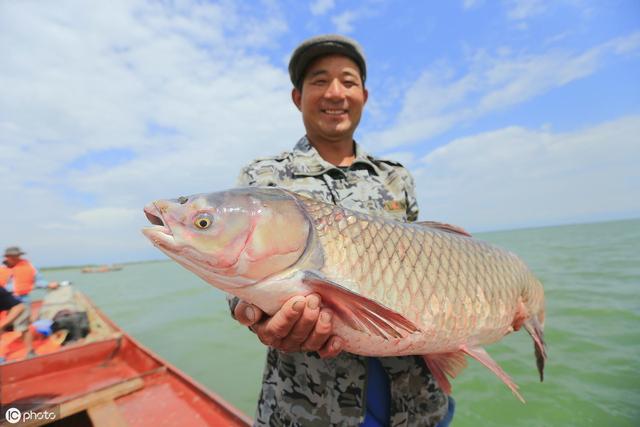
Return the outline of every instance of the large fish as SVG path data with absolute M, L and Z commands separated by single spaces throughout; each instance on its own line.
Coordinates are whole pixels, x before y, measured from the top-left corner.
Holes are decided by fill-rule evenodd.
M 541 381 L 546 355 L 543 337 L 544 311 L 543 288 L 524 263 L 514 254 L 473 238 L 461 229 L 440 223 L 403 223 L 355 212 L 277 188 L 244 188 L 222 192 L 155 201 L 144 208 L 152 225 L 142 231 L 161 251 L 214 286 L 259 307 L 272 315 L 292 296 L 318 293 L 323 305 L 334 311 L 334 333 L 344 338 L 346 351 L 367 356 L 421 355 L 443 390 L 450 394 L 451 387 L 447 376 L 454 377 L 467 365 L 465 355 L 475 358 L 491 370 L 523 401 L 516 385 L 482 347 L 524 326 L 534 340 L 534 349 Z

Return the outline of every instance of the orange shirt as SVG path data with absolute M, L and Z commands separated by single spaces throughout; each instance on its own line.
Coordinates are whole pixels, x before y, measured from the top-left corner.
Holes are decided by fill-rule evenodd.
M 11 277 L 11 270 L 7 267 L 3 265 L 4 266 L 0 266 L 0 287 L 5 287 L 8 282 L 10 277 Z
M 17 264 L 10 269 L 13 282 L 13 293 L 17 296 L 21 296 L 29 294 L 33 289 L 35 282 L 35 278 L 37 271 L 33 265 L 28 261 L 22 258 Z

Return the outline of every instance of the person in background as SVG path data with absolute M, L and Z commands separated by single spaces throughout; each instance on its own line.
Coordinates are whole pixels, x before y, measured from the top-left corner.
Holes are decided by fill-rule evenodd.
M 0 287 L 4 288 L 8 283 L 11 276 L 11 270 L 8 268 L 6 259 L 5 261 L 4 259 L 2 265 L 0 265 Z
M 26 259 L 21 257 L 26 253 L 16 246 L 6 248 L 4 255 L 4 263 L 7 267 L 8 271 L 8 279 L 4 287 L 9 291 L 18 299 L 23 302 L 28 302 L 29 295 L 34 288 L 45 288 L 54 289 L 58 287 L 58 283 L 45 281 L 40 277 L 36 268 Z
M 241 323 L 249 327 L 269 347 L 255 422 L 257 426 L 402 426 L 447 426 L 453 414 L 454 401 L 442 392 L 420 356 L 367 357 L 341 352 L 345 342 L 332 334 L 332 313 L 322 307 L 319 294 L 291 298 L 272 317 L 236 297 L 230 299 L 231 314 Z M 401 164 L 369 155 L 352 139 L 368 96 L 365 86 L 366 66 L 362 48 L 352 39 L 338 35 L 325 35 L 308 39 L 294 50 L 289 65 L 293 102 L 301 113 L 306 133 L 291 150 L 280 155 L 256 160 L 241 171 L 238 186 L 277 186 L 356 211 L 383 216 L 400 221 L 416 221 L 418 213 L 413 177 Z

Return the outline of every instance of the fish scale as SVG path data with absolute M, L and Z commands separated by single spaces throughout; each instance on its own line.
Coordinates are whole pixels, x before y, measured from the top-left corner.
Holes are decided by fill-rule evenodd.
M 542 307 L 542 290 L 539 283 L 516 256 L 504 250 L 466 237 L 424 227 L 399 223 L 349 211 L 337 205 L 329 209 L 325 203 L 305 198 L 299 198 L 314 223 L 327 225 L 317 229 L 316 236 L 327 258 L 322 273 L 354 292 L 377 301 L 402 314 L 422 327 L 447 332 L 447 343 L 455 343 L 469 334 L 469 329 L 478 333 L 478 344 L 495 341 L 508 333 L 516 312 L 516 303 L 528 286 L 537 289 L 531 302 L 535 309 Z M 435 332 L 432 346 L 435 351 L 449 351 L 455 348 L 442 348 L 442 334 Z M 358 268 L 364 261 L 375 268 Z M 336 255 L 345 253 L 351 255 L 342 259 Z

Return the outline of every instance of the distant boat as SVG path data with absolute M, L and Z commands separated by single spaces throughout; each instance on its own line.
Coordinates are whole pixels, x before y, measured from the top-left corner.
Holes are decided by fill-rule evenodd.
M 61 425 L 168 426 L 250 426 L 252 420 L 227 402 L 133 339 L 96 308 L 86 296 L 75 291 L 76 302 L 86 309 L 90 327 L 89 336 L 61 347 L 62 338 L 52 335 L 53 340 L 33 344 L 37 355 L 31 358 L 24 358 L 26 351 L 13 332 L 0 334 L 0 347 L 7 361 L 0 364 L 0 403 L 3 408 L 14 407 L 35 412 L 56 411 L 56 420 L 65 419 Z M 35 301 L 32 305 L 35 312 L 43 302 Z
M 81 271 L 83 273 L 101 273 L 115 271 L 119 271 L 123 269 L 123 267 L 118 265 L 101 265 L 103 266 L 98 266 L 86 267 L 82 268 Z

